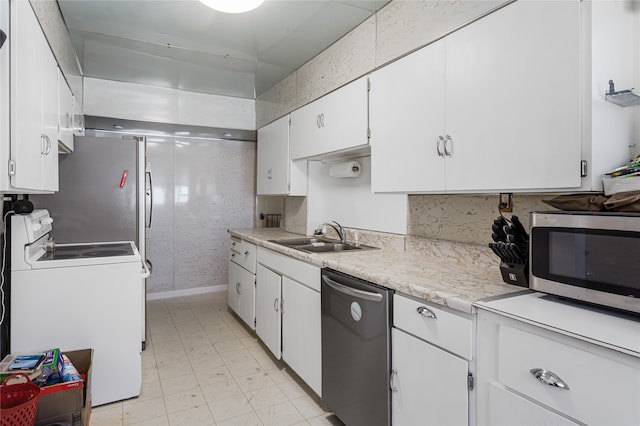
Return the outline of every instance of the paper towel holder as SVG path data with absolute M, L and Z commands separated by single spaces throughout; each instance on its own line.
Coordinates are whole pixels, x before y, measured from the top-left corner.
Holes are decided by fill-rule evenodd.
M 332 164 L 329 169 L 329 173 L 330 177 L 340 178 L 355 177 L 359 177 L 361 170 L 361 164 L 357 161 L 348 161 Z

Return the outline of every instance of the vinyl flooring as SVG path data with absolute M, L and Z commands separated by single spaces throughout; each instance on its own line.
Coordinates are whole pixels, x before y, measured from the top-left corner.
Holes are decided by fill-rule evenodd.
M 92 408 L 91 426 L 136 425 L 172 426 L 227 425 L 342 425 L 340 421 L 324 408 L 319 398 L 283 363 L 275 359 L 248 328 L 226 306 L 226 291 L 201 295 L 149 301 L 147 305 L 147 344 L 142 356 L 142 388 L 140 397 Z

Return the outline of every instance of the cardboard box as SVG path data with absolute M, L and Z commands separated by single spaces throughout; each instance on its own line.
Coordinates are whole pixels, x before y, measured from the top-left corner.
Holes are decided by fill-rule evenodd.
M 89 425 L 91 406 L 91 369 L 93 352 L 92 348 L 73 351 L 63 351 L 81 374 L 87 377 L 85 381 L 74 381 L 43 387 L 40 394 L 35 426 L 42 426 L 54 424 L 67 424 L 71 426 L 85 426 Z

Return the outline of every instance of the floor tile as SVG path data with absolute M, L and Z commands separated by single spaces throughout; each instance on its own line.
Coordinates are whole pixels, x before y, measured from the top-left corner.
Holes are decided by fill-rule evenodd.
M 284 403 L 272 406 L 256 411 L 260 419 L 265 426 L 290 426 L 305 420 L 295 407 L 291 402 L 286 402 Z
M 164 398 L 167 414 L 172 414 L 181 411 L 204 405 L 206 405 L 206 401 L 205 401 L 201 391 L 198 387 L 190 390 L 170 395 L 165 395 Z
M 152 399 L 140 401 L 133 400 L 124 402 L 123 407 L 123 424 L 128 425 L 137 423 L 166 416 L 165 404 L 163 398 L 161 397 Z
M 214 401 L 208 404 L 210 410 L 214 418 L 217 423 L 240 415 L 249 413 L 253 411 L 252 407 L 248 402 L 244 395 L 238 394 L 228 398 Z
M 324 407 L 320 401 L 307 395 L 301 397 L 296 399 L 292 399 L 291 401 L 298 411 L 302 414 L 305 419 L 308 419 L 320 416 L 329 414 Z
M 209 368 L 206 365 L 199 368 L 199 369 L 194 367 L 194 373 L 198 382 L 202 386 L 204 386 L 221 382 L 222 382 L 234 379 L 228 369 L 224 366 Z
M 233 363 L 248 361 L 255 360 L 254 356 L 246 349 L 241 349 L 234 351 L 221 353 L 220 356 L 226 365 Z
M 253 360 L 249 360 L 247 361 L 232 363 L 228 364 L 227 367 L 231 373 L 234 378 L 242 377 L 247 375 L 260 373 L 265 371 L 260 367 L 257 361 Z
M 287 397 L 277 386 L 272 386 L 245 393 L 245 395 L 252 407 L 256 410 L 262 409 L 270 406 L 280 404 L 289 400 Z
M 213 344 L 216 350 L 220 354 L 232 352 L 240 350 L 244 350 L 244 346 L 240 340 L 236 337 L 235 339 L 231 340 L 221 341 Z
M 222 365 L 224 364 L 221 358 L 215 349 L 211 343 L 205 346 L 194 347 L 185 349 L 185 351 L 189 360 L 195 360 L 204 359 L 200 362 L 205 362 L 212 367 Z
M 179 342 L 178 345 L 173 351 L 159 354 L 156 353 L 156 360 L 158 368 L 160 369 L 164 366 L 172 364 L 185 363 L 189 366 L 187 355 L 185 351 Z
M 92 408 L 91 413 L 91 426 L 110 426 L 118 424 L 122 425 L 123 417 L 123 406 L 121 402 L 117 402 L 117 403 L 105 405 L 103 406 Z
M 236 381 L 244 393 L 255 391 L 265 387 L 272 387 L 276 383 L 269 377 L 267 373 L 263 372 L 258 373 L 249 375 L 238 378 L 236 378 Z
M 218 422 L 216 426 L 262 426 L 262 423 L 255 412 L 251 412 L 222 422 Z
M 232 396 L 234 396 L 242 393 L 241 389 L 233 379 L 229 379 L 224 381 L 204 386 L 200 386 L 206 401 L 209 403 Z
M 139 401 L 157 398 L 163 396 L 162 389 L 161 385 L 159 381 L 154 381 L 156 382 L 142 383 L 140 396 L 137 397 L 138 402 Z M 90 419 L 93 420 L 93 417 Z
M 295 381 L 290 381 L 279 383 L 278 385 L 283 392 L 287 395 L 289 399 L 296 399 L 303 396 L 307 395 L 307 391 L 299 384 Z
M 200 406 L 170 414 L 168 417 L 170 426 L 214 426 L 215 422 L 207 405 Z
M 157 368 L 150 368 L 148 369 L 143 369 L 142 372 L 142 384 L 146 383 L 157 382 L 160 380 L 158 370 Z
M 162 392 L 164 396 L 170 395 L 186 391 L 193 389 L 199 388 L 199 385 L 194 374 L 190 372 L 185 372 L 177 377 L 172 378 L 168 379 L 161 379 Z

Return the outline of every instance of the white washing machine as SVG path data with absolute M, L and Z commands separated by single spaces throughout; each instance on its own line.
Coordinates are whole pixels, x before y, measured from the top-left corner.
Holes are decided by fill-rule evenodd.
M 141 308 L 142 304 L 141 280 L 148 272 L 133 241 L 53 245 L 47 251 L 47 244 L 53 221 L 47 210 L 34 210 L 31 214 L 13 215 L 11 225 L 11 353 L 40 351 L 56 347 L 66 351 L 89 348 L 94 350 L 92 369 L 92 405 L 96 406 L 137 396 L 141 388 L 141 347 L 140 331 L 142 324 Z

